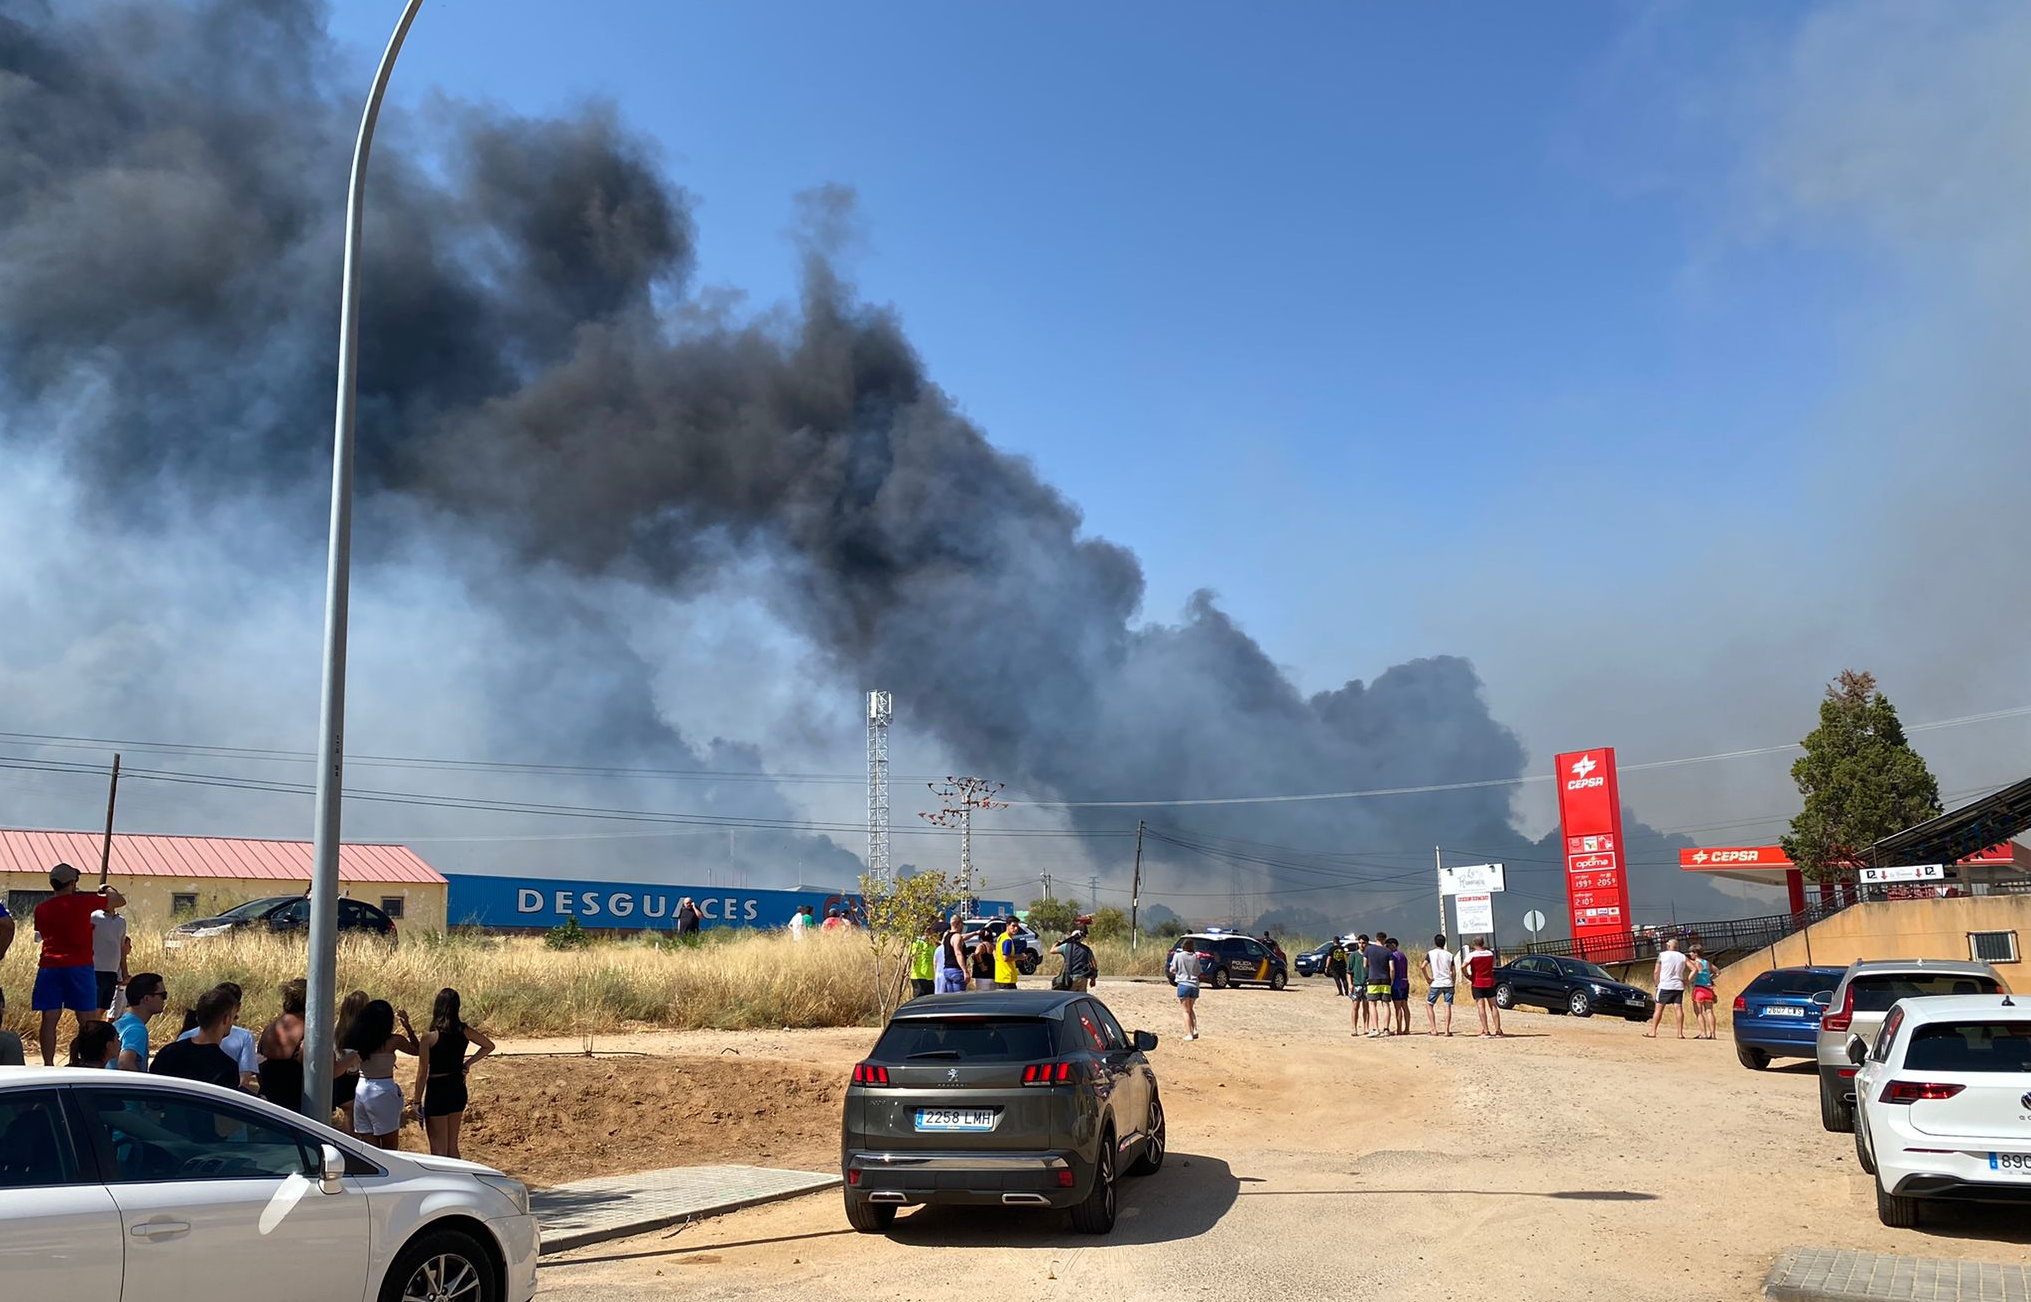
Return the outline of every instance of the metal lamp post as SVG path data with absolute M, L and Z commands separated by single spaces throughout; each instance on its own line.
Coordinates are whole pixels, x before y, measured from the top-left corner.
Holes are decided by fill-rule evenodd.
M 326 597 L 326 617 L 319 738 L 304 1051 L 304 1114 L 322 1120 L 330 1116 L 334 1066 L 334 1025 L 343 747 L 355 413 L 357 384 L 358 272 L 366 168 L 378 114 L 393 67 L 423 0 L 408 0 L 381 59 L 360 123 L 352 165 L 346 217 Z

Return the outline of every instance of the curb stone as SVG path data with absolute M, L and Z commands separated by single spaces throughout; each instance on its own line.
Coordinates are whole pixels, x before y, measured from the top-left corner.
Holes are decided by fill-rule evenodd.
M 2010 1265 L 1807 1247 L 1791 1247 L 1779 1254 L 1763 1286 L 1763 1296 L 1776 1302 L 2031 1302 L 2031 1269 Z
M 573 1182 L 530 1193 L 531 1208 L 541 1228 L 541 1255 L 546 1256 L 606 1241 L 654 1231 L 679 1223 L 836 1187 L 841 1183 L 840 1175 L 733 1165 L 663 1169 Z

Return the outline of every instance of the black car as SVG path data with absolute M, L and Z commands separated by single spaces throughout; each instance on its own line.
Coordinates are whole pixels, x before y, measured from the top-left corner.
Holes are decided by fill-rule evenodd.
M 1165 1121 L 1156 1078 L 1145 1056 L 1158 1042 L 1149 1031 L 1126 1031 L 1098 999 L 1078 992 L 998 991 L 921 997 L 899 1007 L 866 1059 L 854 1066 L 845 1097 L 841 1146 L 845 1209 L 850 1225 L 865 1234 L 887 1230 L 900 1206 L 932 1204 L 1069 1210 L 1076 1231 L 1104 1235 L 1116 1221 L 1116 1174 L 1147 1175 L 1162 1167 L 1166 1149 Z
M 1293 960 L 1293 967 L 1298 976 L 1307 978 L 1325 973 L 1328 955 L 1333 943 L 1329 941 L 1312 949 L 1298 953 Z
M 187 921 L 173 928 L 164 939 L 165 948 L 176 948 L 191 940 L 215 937 L 246 929 L 276 935 L 308 935 L 311 903 L 303 894 L 252 899 L 213 917 Z M 379 908 L 344 897 L 338 901 L 337 923 L 340 934 L 375 936 L 394 943 L 396 936 L 395 923 Z
M 1556 1013 L 1585 1017 L 1601 1012 L 1634 1021 L 1648 1021 L 1654 1008 L 1651 995 L 1642 989 L 1618 980 L 1593 962 L 1558 956 L 1529 954 L 1495 970 L 1496 998 L 1499 1007 L 1534 1006 Z

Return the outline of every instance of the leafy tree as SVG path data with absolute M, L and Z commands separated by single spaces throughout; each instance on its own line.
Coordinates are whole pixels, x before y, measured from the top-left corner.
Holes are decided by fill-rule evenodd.
M 1095 910 L 1089 932 L 1090 939 L 1099 940 L 1116 940 L 1126 938 L 1129 930 L 1128 918 L 1124 910 L 1117 906 L 1105 906 Z
M 1074 927 L 1079 908 L 1077 899 L 1039 899 L 1031 901 L 1026 921 L 1030 927 L 1041 935 L 1062 935 Z
M 1828 688 L 1820 709 L 1820 725 L 1803 739 L 1804 754 L 1791 769 L 1804 803 L 1781 842 L 1788 856 L 1811 881 L 1835 880 L 1858 862 L 1863 849 L 1883 838 L 1941 813 L 1938 784 L 1923 759 L 1910 747 L 1896 711 L 1869 673 L 1848 670 Z
M 898 877 L 892 882 L 863 874 L 860 880 L 876 1005 L 884 1023 L 901 1001 L 907 983 L 909 946 L 932 925 L 940 925 L 959 904 L 958 895 L 943 873 L 922 870 L 909 878 Z
M 1179 937 L 1187 934 L 1188 928 L 1184 921 L 1173 913 L 1149 929 L 1149 934 L 1166 939 Z

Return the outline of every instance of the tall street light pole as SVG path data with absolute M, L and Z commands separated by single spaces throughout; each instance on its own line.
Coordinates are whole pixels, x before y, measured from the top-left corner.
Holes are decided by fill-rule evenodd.
M 366 170 L 375 126 L 392 69 L 423 0 L 408 0 L 378 67 L 363 113 L 352 164 L 346 214 L 326 597 L 326 619 L 322 681 L 305 1025 L 303 1113 L 319 1121 L 330 1117 L 334 1061 L 334 1023 L 344 718 L 357 365 L 359 259 Z

